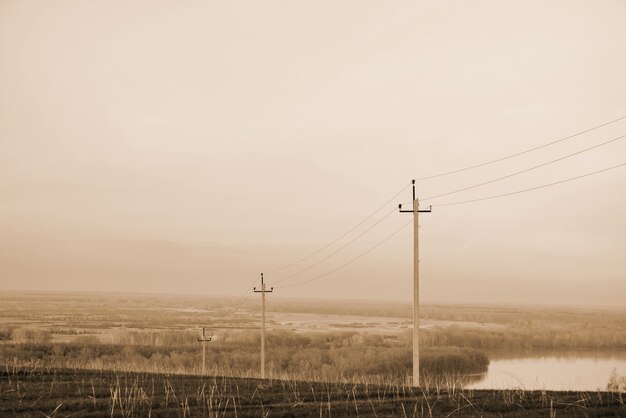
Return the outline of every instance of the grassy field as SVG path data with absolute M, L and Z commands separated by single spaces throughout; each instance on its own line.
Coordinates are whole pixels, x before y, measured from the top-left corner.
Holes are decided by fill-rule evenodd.
M 411 330 L 405 326 L 411 307 L 403 304 L 287 301 L 272 301 L 267 340 L 268 381 L 255 380 L 259 369 L 259 316 L 256 304 L 245 305 L 239 312 L 233 312 L 233 301 L 200 297 L 175 297 L 148 295 L 10 294 L 0 295 L 0 417 L 9 416 L 183 416 L 273 416 L 442 417 L 453 416 L 626 416 L 623 399 L 626 381 L 622 373 L 596 387 L 607 389 L 602 392 L 489 391 L 467 390 L 461 387 L 483 378 L 492 358 L 522 358 L 544 350 L 556 353 L 567 349 L 582 353 L 623 353 L 626 348 L 626 311 L 620 310 L 450 306 L 424 305 L 421 316 L 428 325 L 421 329 L 420 369 L 424 385 L 417 390 L 404 385 L 411 374 Z M 214 377 L 201 377 L 202 347 L 197 338 L 205 325 L 214 338 L 207 346 L 207 372 Z
M 509 390 L 505 391 L 479 391 L 459 390 L 454 387 L 428 386 L 420 389 L 394 384 L 377 384 L 310 382 L 287 380 L 265 380 L 225 377 L 206 377 L 182 375 L 34 368 L 29 369 L 5 367 L 0 373 L 0 416 L 88 417 L 333 417 L 345 416 L 356 417 L 500 417 L 626 417 L 623 394 L 616 392 L 558 392 Z
M 238 327 L 243 334 L 258 329 L 260 320 L 257 300 L 244 304 L 239 311 L 233 312 L 233 300 L 195 296 L 94 294 L 15 293 L 0 294 L 0 342 L 73 342 L 82 337 L 92 337 L 103 343 L 128 344 L 177 345 L 196 338 L 201 327 L 207 327 L 217 339 L 235 335 Z M 424 323 L 420 331 L 423 347 L 454 346 L 492 351 L 562 349 L 626 350 L 626 310 L 605 310 L 585 308 L 507 307 L 449 306 L 424 304 L 419 313 Z M 329 301 L 323 302 L 273 300 L 268 307 L 268 328 L 272 330 L 301 333 L 313 330 L 327 332 L 340 330 L 328 319 L 329 315 L 357 315 L 353 323 L 342 325 L 341 330 L 368 334 L 377 333 L 398 340 L 399 345 L 411 337 L 406 320 L 411 314 L 411 305 L 399 303 Z M 274 322 L 273 314 L 282 319 L 305 313 L 311 316 L 307 322 L 313 325 L 308 329 L 298 329 L 297 325 Z M 395 322 L 378 322 L 382 318 L 395 318 Z M 379 331 L 387 326 L 387 332 Z

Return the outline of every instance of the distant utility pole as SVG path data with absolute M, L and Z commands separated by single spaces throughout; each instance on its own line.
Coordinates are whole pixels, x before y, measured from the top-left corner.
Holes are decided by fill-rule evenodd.
M 427 210 L 419 210 L 419 203 L 416 196 L 415 185 L 415 180 L 412 180 L 413 190 L 413 210 L 402 210 L 402 204 L 399 204 L 399 211 L 402 213 L 413 213 L 414 219 L 414 267 L 413 302 L 413 379 L 412 383 L 415 387 L 419 386 L 419 301 L 419 229 L 418 214 L 421 212 L 431 212 L 431 207 Z
M 273 292 L 273 287 L 270 288 L 270 290 L 266 290 L 263 275 L 261 272 L 261 290 L 256 290 L 256 286 L 253 289 L 255 293 L 261 293 L 262 305 L 262 312 L 261 335 L 261 378 L 265 380 L 265 293 L 269 293 Z
M 207 341 L 211 341 L 212 337 L 211 336 L 207 337 L 205 332 L 206 328 L 204 326 L 202 329 L 202 337 L 197 340 L 202 342 L 203 349 L 202 362 L 202 375 L 206 375 L 206 343 Z

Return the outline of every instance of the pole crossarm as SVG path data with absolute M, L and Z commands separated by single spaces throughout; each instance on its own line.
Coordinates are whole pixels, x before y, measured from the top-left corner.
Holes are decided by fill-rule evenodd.
M 413 210 L 402 210 L 402 204 L 399 204 L 399 212 L 402 213 L 414 213 L 415 211 Z M 422 210 L 418 210 L 417 212 L 421 213 L 428 212 L 432 212 L 432 206 L 429 206 L 429 209 Z
M 212 340 L 212 336 L 206 336 L 206 331 L 207 327 L 203 327 L 202 330 L 202 337 L 198 337 L 197 341 L 210 341 Z
M 261 290 L 256 290 L 256 287 L 252 288 L 255 293 L 269 293 L 273 292 L 273 287 L 270 287 L 270 290 L 266 290 L 265 288 L 264 277 L 262 272 L 261 275 Z

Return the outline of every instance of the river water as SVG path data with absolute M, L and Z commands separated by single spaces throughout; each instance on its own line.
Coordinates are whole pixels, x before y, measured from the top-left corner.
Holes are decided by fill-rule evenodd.
M 466 388 L 477 389 L 493 389 L 564 390 L 587 391 L 605 390 L 614 370 L 619 376 L 626 376 L 626 353 L 601 353 L 559 354 L 550 353 L 546 354 L 537 354 L 516 358 L 490 358 L 489 370 L 483 375 L 481 380 L 474 378 L 474 382 L 467 385 Z

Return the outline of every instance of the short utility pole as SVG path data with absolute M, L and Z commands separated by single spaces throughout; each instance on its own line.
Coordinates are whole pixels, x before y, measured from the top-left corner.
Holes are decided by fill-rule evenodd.
M 399 211 L 402 213 L 413 213 L 414 221 L 414 273 L 413 296 L 413 377 L 412 384 L 414 387 L 418 387 L 420 382 L 419 377 L 419 229 L 418 214 L 421 212 L 431 212 L 431 207 L 427 210 L 419 210 L 419 203 L 416 196 L 415 185 L 415 180 L 412 180 L 413 190 L 413 210 L 402 210 L 402 204 L 399 204 Z
M 261 293 L 262 305 L 262 312 L 261 335 L 261 378 L 265 380 L 265 293 L 269 293 L 273 292 L 273 287 L 270 288 L 270 290 L 266 290 L 263 275 L 261 272 L 261 290 L 256 290 L 256 286 L 253 289 L 255 293 Z
M 197 340 L 202 342 L 203 351 L 202 354 L 202 375 L 206 375 L 206 343 L 207 341 L 211 341 L 212 337 L 211 336 L 207 337 L 206 336 L 206 329 L 204 326 L 202 329 L 202 337 Z

